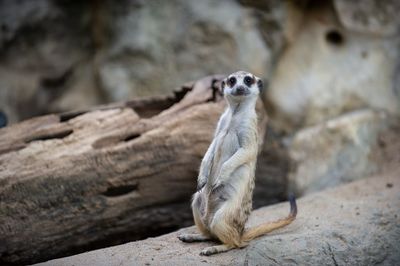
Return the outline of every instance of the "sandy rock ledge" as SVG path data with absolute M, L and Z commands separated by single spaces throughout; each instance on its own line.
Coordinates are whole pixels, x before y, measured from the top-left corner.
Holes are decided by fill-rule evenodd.
M 61 266 L 84 265 L 298 265 L 370 265 L 374 264 L 389 265 L 398 265 L 400 261 L 400 246 L 397 241 L 400 237 L 400 179 L 396 170 L 380 176 L 372 177 L 318 193 L 311 194 L 298 200 L 299 214 L 295 222 L 287 227 L 269 235 L 253 241 L 247 248 L 209 257 L 203 257 L 199 255 L 200 250 L 213 243 L 184 244 L 177 239 L 177 235 L 183 232 L 195 231 L 194 227 L 187 228 L 176 232 L 159 237 L 94 251 L 46 262 L 38 265 Z M 288 211 L 288 203 L 283 203 L 257 210 L 252 214 L 249 224 L 254 225 L 266 220 L 272 220 L 285 215 Z

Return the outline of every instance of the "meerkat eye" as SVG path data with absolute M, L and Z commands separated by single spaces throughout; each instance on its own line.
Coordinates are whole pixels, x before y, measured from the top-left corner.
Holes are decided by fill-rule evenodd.
M 244 81 L 245 85 L 250 86 L 252 85 L 253 81 L 253 79 L 251 77 L 247 76 L 244 78 Z
M 228 84 L 230 87 L 234 86 L 236 82 L 236 78 L 234 77 L 230 77 L 228 80 Z

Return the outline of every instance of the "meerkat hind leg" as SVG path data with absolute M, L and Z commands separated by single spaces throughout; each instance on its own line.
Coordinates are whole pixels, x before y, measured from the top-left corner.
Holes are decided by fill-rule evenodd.
M 194 198 L 192 206 L 192 209 L 194 221 L 197 228 L 202 234 L 203 235 L 209 238 L 210 238 L 210 233 L 201 217 L 200 208 L 202 208 L 202 199 L 201 195 L 197 193 Z
M 209 237 L 199 234 L 184 234 L 177 237 L 183 242 L 189 243 L 196 242 L 208 241 L 211 240 Z

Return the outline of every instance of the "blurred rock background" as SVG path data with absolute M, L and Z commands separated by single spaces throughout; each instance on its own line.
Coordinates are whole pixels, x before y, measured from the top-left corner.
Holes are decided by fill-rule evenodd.
M 283 43 L 282 29 L 284 8 L 280 1 L 272 1 L 259 7 L 254 7 L 249 3 L 233 1 L 214 1 L 210 0 L 194 1 L 175 0 L 171 1 L 144 1 L 138 0 L 106 1 L 99 0 L 83 1 L 64 1 L 60 0 L 16 1 L 0 0 L 0 107 L 7 115 L 10 123 L 41 114 L 69 110 L 107 102 L 125 100 L 133 97 L 166 94 L 187 81 L 198 79 L 209 74 L 233 72 L 239 69 L 245 69 L 263 77 L 270 77 L 272 70 L 272 64 Z
M 335 0 L 330 1 L 228 0 L 215 1 L 211 0 L 192 1 L 176 0 L 166 1 L 122 0 L 117 2 L 109 0 L 71 1 L 59 0 L 0 0 L 0 123 L 4 125 L 42 114 L 66 111 L 109 102 L 126 100 L 135 97 L 168 94 L 181 84 L 211 74 L 226 74 L 242 68 L 264 78 L 270 84 L 265 99 L 271 119 L 269 136 L 279 144 L 267 143 L 267 148 L 274 144 L 283 146 L 289 161 L 289 166 L 280 154 L 275 161 L 284 162 L 276 175 L 288 176 L 292 189 L 301 194 L 379 171 L 379 160 L 374 157 L 381 131 L 392 129 L 400 112 L 400 48 L 399 19 L 400 2 L 395 0 L 380 1 L 376 0 L 355 1 Z
M 56 0 L 0 0 L 0 127 L 43 114 L 80 109 L 95 105 L 145 96 L 166 95 L 187 81 L 195 80 L 211 74 L 226 74 L 242 69 L 262 77 L 269 85 L 264 98 L 270 119 L 266 140 L 258 162 L 257 171 L 258 184 L 255 191 L 255 207 L 286 199 L 287 190 L 294 191 L 299 196 L 388 171 L 400 172 L 400 15 L 400 0 L 359 0 L 355 1 L 337 0 L 318 1 L 314 0 L 189 0 L 118 0 L 94 0 L 78 1 Z

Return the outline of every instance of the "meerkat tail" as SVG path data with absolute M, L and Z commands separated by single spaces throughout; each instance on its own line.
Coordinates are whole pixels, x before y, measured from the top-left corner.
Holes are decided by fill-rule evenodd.
M 272 222 L 268 222 L 252 228 L 247 229 L 244 233 L 242 237 L 243 242 L 247 242 L 253 239 L 275 230 L 283 227 L 289 224 L 295 220 L 297 213 L 297 206 L 296 201 L 294 195 L 289 195 L 290 211 L 289 215 L 286 218 L 282 219 Z

